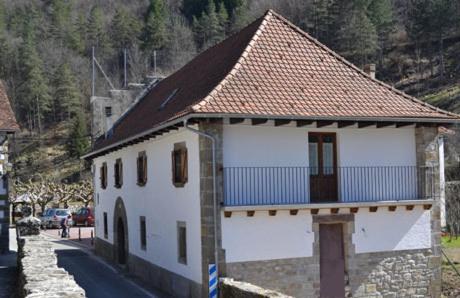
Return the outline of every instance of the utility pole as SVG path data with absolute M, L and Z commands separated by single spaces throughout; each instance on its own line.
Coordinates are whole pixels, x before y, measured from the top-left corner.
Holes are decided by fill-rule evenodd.
M 127 51 L 125 47 L 124 52 L 124 88 L 128 87 L 127 86 Z
M 153 55 L 154 53 L 154 77 L 158 76 L 157 75 L 157 66 L 156 64 L 157 54 L 155 49 Z
M 95 96 L 95 48 L 93 45 L 92 50 L 92 91 L 91 95 L 94 96 Z

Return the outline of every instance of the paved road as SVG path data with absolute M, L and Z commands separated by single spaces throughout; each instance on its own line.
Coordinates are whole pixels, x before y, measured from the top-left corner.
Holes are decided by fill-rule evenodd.
M 86 292 L 88 298 L 136 297 L 161 297 L 158 293 L 154 293 L 146 290 L 129 279 L 123 273 L 104 262 L 90 252 L 72 243 L 74 241 L 55 239 L 50 237 L 58 257 L 58 266 L 63 268 L 73 275 L 76 281 Z

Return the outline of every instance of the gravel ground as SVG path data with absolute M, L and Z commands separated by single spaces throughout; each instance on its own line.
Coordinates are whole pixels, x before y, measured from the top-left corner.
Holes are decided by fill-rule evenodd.
M 442 279 L 443 283 L 442 286 L 442 292 L 445 297 L 460 297 L 460 276 L 457 275 L 453 268 L 449 265 L 444 265 L 442 269 Z M 460 267 L 458 264 L 457 268 L 460 272 Z

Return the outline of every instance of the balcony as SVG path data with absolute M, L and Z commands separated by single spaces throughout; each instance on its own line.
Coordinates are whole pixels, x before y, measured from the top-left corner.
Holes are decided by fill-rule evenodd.
M 436 195 L 435 186 L 435 168 L 429 167 L 403 166 L 363 166 L 361 167 L 336 167 L 332 168 L 296 167 L 227 167 L 223 168 L 224 188 L 224 206 L 230 207 L 237 206 L 299 205 L 310 204 L 341 203 L 363 203 L 408 201 L 433 199 Z

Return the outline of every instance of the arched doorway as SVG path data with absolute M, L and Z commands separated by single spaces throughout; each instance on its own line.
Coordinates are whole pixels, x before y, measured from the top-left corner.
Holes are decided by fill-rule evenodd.
M 127 262 L 129 254 L 129 241 L 128 224 L 126 210 L 122 198 L 118 197 L 115 203 L 114 216 L 113 222 L 114 226 L 114 253 L 113 255 L 116 262 L 121 265 L 125 265 Z
M 118 263 L 121 264 L 125 264 L 126 262 L 125 240 L 125 232 L 123 220 L 120 218 L 118 218 L 117 229 L 117 238 L 118 254 L 117 259 L 118 257 Z

